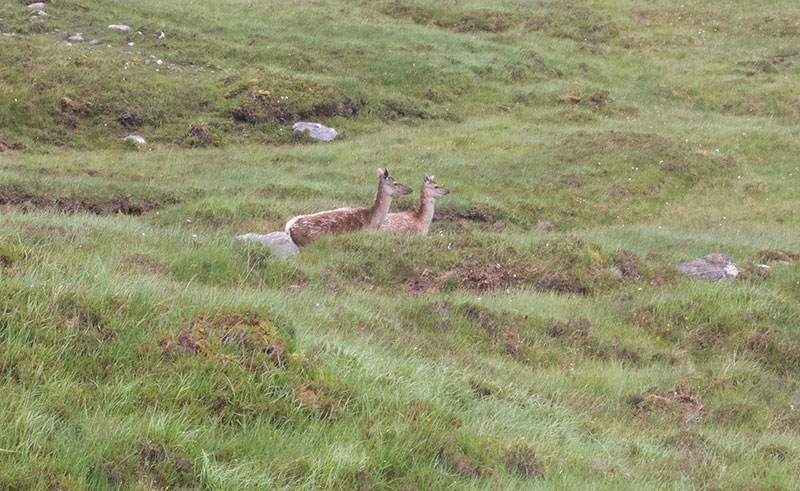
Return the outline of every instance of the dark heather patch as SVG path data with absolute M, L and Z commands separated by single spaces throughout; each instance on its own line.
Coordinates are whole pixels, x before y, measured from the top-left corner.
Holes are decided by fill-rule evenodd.
M 505 456 L 505 460 L 506 464 L 510 469 L 526 479 L 543 478 L 545 472 L 543 467 L 536 457 L 534 449 L 530 445 L 516 444 L 507 449 Z
M 773 249 L 771 250 L 765 250 L 759 251 L 756 255 L 757 260 L 763 263 L 774 262 L 778 262 L 782 261 L 791 263 L 800 259 L 800 254 L 797 254 L 790 251 L 779 249 Z
M 99 215 L 121 214 L 126 215 L 140 215 L 162 207 L 181 202 L 177 198 L 167 195 L 157 197 L 139 198 L 129 195 L 114 194 L 106 196 L 54 196 L 50 190 L 38 195 L 15 186 L 0 186 L 0 205 L 14 206 L 26 211 L 34 209 L 46 209 L 55 210 L 67 213 L 89 213 Z
M 641 280 L 641 275 L 639 271 L 640 265 L 640 258 L 634 253 L 627 250 L 619 250 L 612 255 L 612 264 L 617 267 L 621 271 L 624 278 L 634 280 L 632 281 L 637 281 Z
M 682 382 L 671 389 L 666 391 L 659 391 L 655 388 L 648 389 L 640 394 L 629 397 L 628 402 L 632 408 L 635 416 L 642 418 L 646 418 L 654 414 L 665 414 L 682 424 L 691 424 L 701 421 L 703 413 L 704 406 L 696 392 Z
M 443 207 L 436 207 L 434 213 L 434 221 L 459 221 L 463 220 L 475 222 L 490 223 L 494 223 L 495 221 L 493 214 L 497 214 L 497 210 L 481 209 L 473 207 L 466 211 L 462 211 L 455 209 Z

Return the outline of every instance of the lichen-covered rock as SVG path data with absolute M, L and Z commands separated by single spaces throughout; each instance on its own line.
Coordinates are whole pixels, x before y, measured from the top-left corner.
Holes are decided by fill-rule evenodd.
M 264 235 L 252 233 L 250 233 L 234 237 L 239 240 L 247 240 L 259 242 L 266 246 L 271 248 L 275 254 L 281 257 L 298 254 L 300 250 L 287 233 L 278 231 Z
M 732 258 L 726 255 L 718 253 L 714 253 L 695 260 L 682 263 L 676 266 L 676 270 L 696 278 L 714 281 L 732 281 L 739 273 L 738 269 Z
M 336 130 L 325 126 L 321 124 L 312 122 L 298 122 L 293 125 L 294 131 L 306 131 L 309 137 L 326 141 L 333 140 L 338 134 Z

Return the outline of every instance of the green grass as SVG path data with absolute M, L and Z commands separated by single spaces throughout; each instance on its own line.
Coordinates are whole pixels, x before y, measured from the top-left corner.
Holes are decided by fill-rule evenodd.
M 799 487 L 800 265 L 758 267 L 768 250 L 800 252 L 797 142 L 799 19 L 788 0 L 757 7 L 730 1 L 504 2 L 227 2 L 52 2 L 38 20 L 20 2 L 1 1 L 0 142 L 18 148 L 0 156 L 0 487 L 7 489 L 297 488 L 484 489 L 792 489 Z M 371 203 L 377 166 L 416 190 L 425 171 L 452 192 L 439 200 L 429 236 L 404 238 L 363 232 L 318 240 L 293 258 L 278 259 L 259 245 L 234 241 L 235 234 L 278 231 L 295 214 Z M 711 284 L 679 276 L 674 265 L 715 251 L 731 255 L 744 272 L 731 284 Z M 290 124 L 303 117 L 335 126 L 342 136 L 327 144 L 292 134 Z M 130 133 L 144 135 L 149 145 L 138 149 L 120 140 Z M 394 200 L 393 210 L 415 209 L 417 194 Z M 130 34 L 106 29 L 112 22 L 132 25 Z M 78 31 L 87 41 L 62 43 Z

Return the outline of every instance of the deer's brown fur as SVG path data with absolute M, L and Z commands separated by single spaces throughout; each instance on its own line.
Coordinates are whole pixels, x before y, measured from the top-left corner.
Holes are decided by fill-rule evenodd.
M 387 215 L 393 196 L 409 194 L 413 191 L 390 177 L 387 170 L 378 168 L 379 185 L 374 204 L 369 208 L 344 208 L 297 216 L 287 222 L 285 229 L 297 246 L 302 247 L 312 242 L 322 235 L 350 233 L 363 228 L 372 229 L 377 229 Z
M 425 173 L 423 184 L 420 193 L 420 206 L 418 211 L 388 214 L 380 226 L 380 230 L 390 230 L 396 233 L 404 235 L 423 235 L 427 234 L 434 212 L 434 204 L 435 198 L 449 194 L 450 191 L 440 186 L 433 181 L 433 176 L 429 176 Z

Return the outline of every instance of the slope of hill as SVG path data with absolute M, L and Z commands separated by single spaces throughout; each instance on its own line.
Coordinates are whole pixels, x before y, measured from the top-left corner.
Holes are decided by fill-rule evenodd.
M 800 486 L 798 427 L 800 356 L 800 210 L 797 124 L 800 113 L 800 20 L 789 0 L 756 7 L 728 1 L 511 2 L 314 1 L 142 2 L 54 0 L 37 9 L 4 0 L 0 24 L 0 416 L 0 487 L 12 489 L 157 488 L 337 488 L 794 489 Z M 233 241 L 237 233 L 277 231 L 291 215 L 348 205 L 367 205 L 374 196 L 376 166 L 417 191 L 426 171 L 452 192 L 439 200 L 430 236 L 405 238 L 367 233 L 318 240 L 293 259 L 279 260 L 259 246 Z M 675 264 L 713 252 L 731 255 L 742 272 L 731 284 L 696 281 L 675 273 Z M 299 118 L 335 126 L 341 137 L 327 144 L 291 132 Z M 414 209 L 418 195 L 396 199 L 392 209 Z M 145 136 L 147 146 L 124 143 L 127 134 Z

